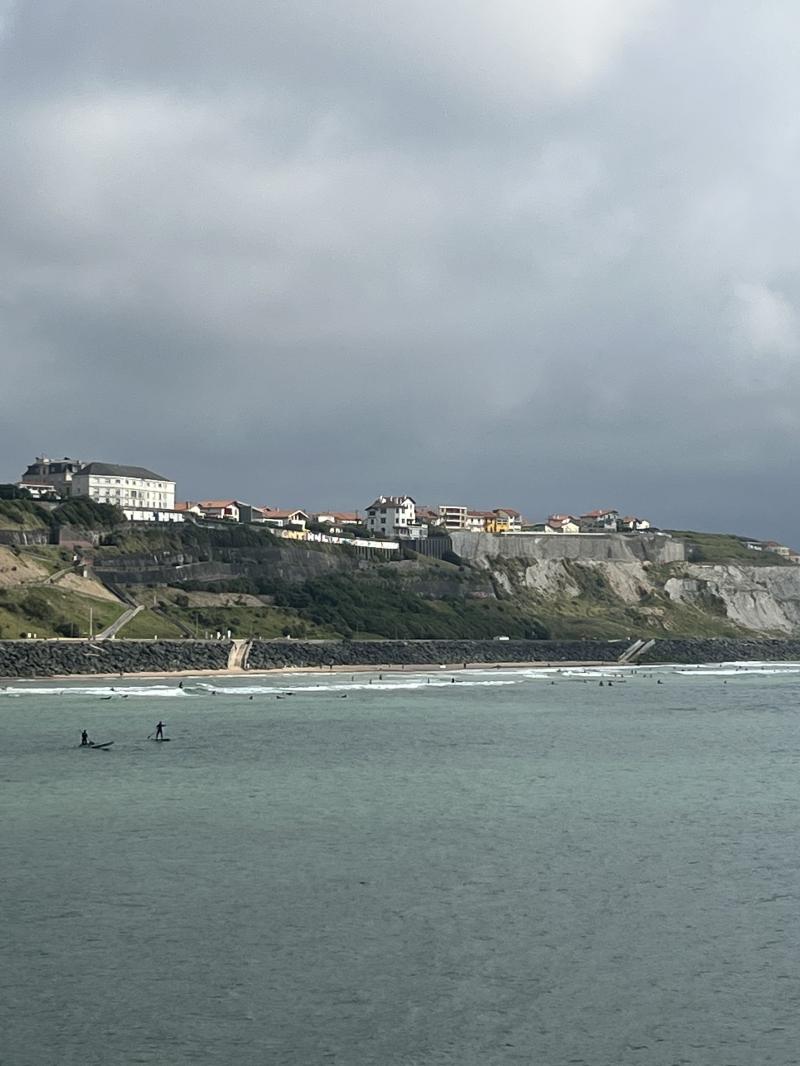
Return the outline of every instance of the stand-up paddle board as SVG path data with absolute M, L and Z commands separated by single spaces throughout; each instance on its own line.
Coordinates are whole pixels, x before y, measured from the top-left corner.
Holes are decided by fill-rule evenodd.
M 172 739 L 163 737 L 160 738 L 156 737 L 150 737 L 152 738 L 147 738 L 152 740 L 155 742 L 168 742 Z
M 78 745 L 79 748 L 86 750 L 106 750 L 114 743 L 113 739 L 112 741 L 100 743 L 90 742 L 87 744 Z

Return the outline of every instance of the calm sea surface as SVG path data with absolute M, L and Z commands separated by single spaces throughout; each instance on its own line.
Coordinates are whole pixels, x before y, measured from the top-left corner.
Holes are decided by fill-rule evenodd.
M 800 666 L 754 668 L 628 670 L 625 683 L 599 686 L 602 672 L 572 675 L 498 671 L 423 674 L 250 677 L 209 682 L 116 682 L 95 682 L 10 684 L 0 695 L 0 923 L 0 1062 L 5 1066 L 252 1064 L 379 1066 L 530 1064 L 753 1066 L 800 1063 Z M 81 728 L 97 741 L 116 741 L 109 752 L 78 749 Z M 160 717 L 167 723 L 168 745 L 146 740 Z

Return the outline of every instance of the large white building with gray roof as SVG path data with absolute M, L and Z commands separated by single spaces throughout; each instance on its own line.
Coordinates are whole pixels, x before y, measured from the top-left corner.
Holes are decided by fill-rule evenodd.
M 124 510 L 139 511 L 147 510 L 160 511 L 174 511 L 175 501 L 175 482 L 143 467 L 97 462 L 89 462 L 72 475 L 70 496 L 75 497 L 87 497 L 97 502 L 116 505 Z

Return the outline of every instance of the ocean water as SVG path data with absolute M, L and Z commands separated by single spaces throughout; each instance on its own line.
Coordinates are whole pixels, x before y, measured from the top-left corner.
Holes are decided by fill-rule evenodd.
M 0 886 L 0 1062 L 5 1066 L 279 1064 L 290 1066 L 481 1066 L 523 1064 L 754 1066 L 800 1062 L 800 918 L 800 665 L 730 664 L 720 667 L 601 670 L 307 675 L 143 682 L 8 683 L 0 694 Z M 160 718 L 167 722 L 168 745 L 146 740 Z M 111 750 L 80 750 L 81 728 Z

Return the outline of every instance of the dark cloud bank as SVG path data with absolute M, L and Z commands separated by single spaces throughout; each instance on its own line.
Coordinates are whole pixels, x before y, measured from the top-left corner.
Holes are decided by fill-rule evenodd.
M 800 148 L 797 5 L 655 0 L 373 2 L 369 0 L 164 0 L 152 5 L 126 0 L 0 0 L 0 191 L 1 477 L 14 476 L 38 450 L 149 465 L 178 479 L 181 496 L 229 494 L 272 505 L 363 506 L 374 493 L 410 491 L 420 500 L 516 505 L 532 516 L 612 504 L 672 526 L 731 530 L 798 543 L 795 473 L 800 405 L 796 178 Z

